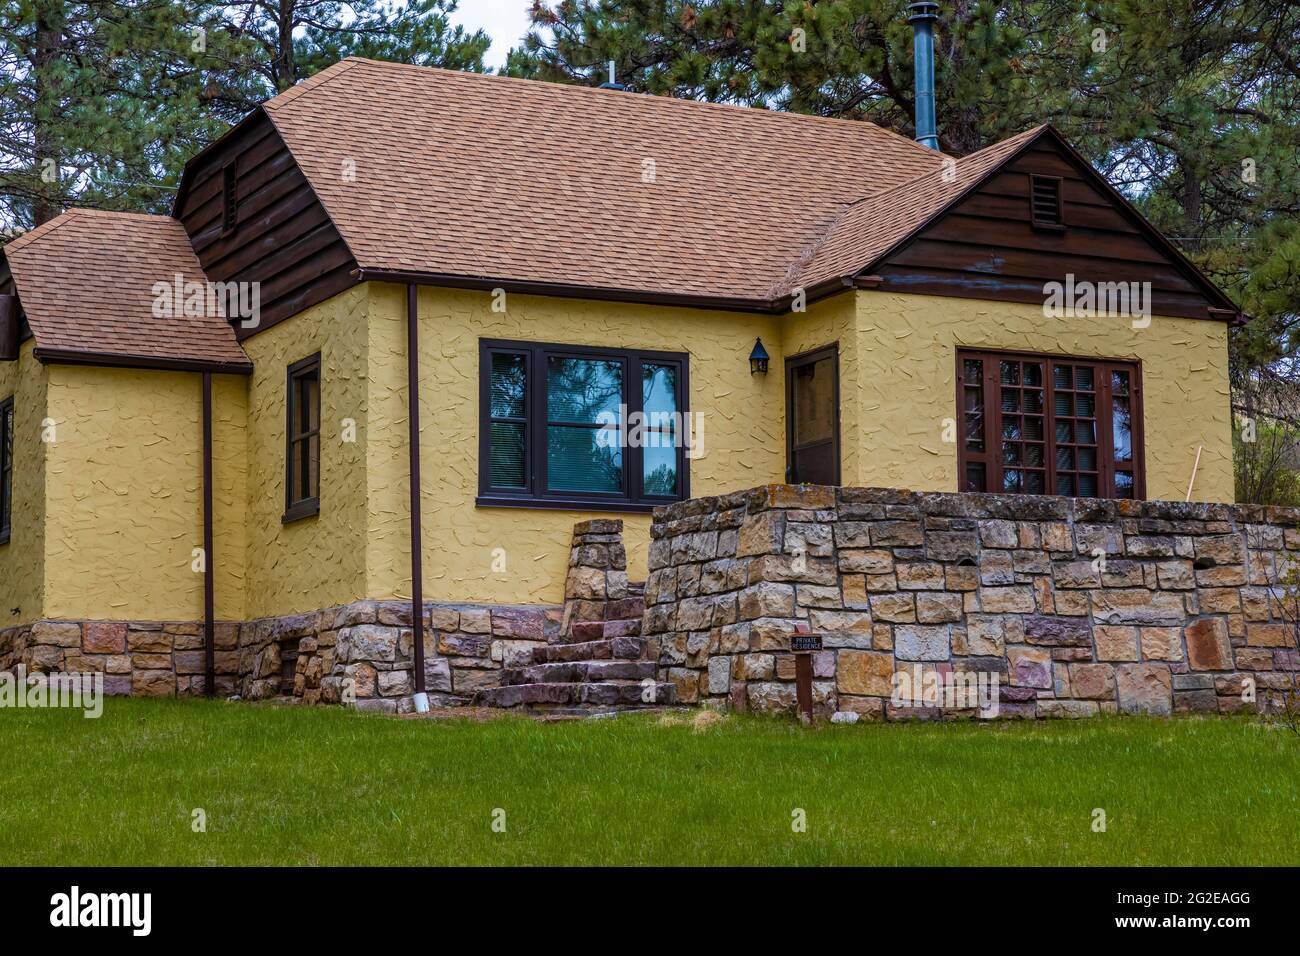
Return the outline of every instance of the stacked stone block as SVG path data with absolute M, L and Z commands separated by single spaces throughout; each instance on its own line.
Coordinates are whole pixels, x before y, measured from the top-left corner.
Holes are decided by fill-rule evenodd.
M 813 658 L 814 704 L 822 714 L 837 709 L 883 718 L 938 716 L 932 708 L 896 707 L 890 698 L 896 670 L 997 672 L 1001 685 L 1001 717 L 1084 716 L 1101 713 L 1227 713 L 1255 707 L 1269 692 L 1293 687 L 1298 668 L 1296 630 L 1281 612 L 1281 584 L 1300 549 L 1300 510 L 1223 505 L 909 492 L 890 489 L 766 486 L 725 496 L 697 499 L 657 509 L 652 528 L 643 634 L 659 644 L 660 676 L 676 685 L 678 699 L 760 711 L 794 710 L 792 634 L 804 629 L 822 635 L 824 650 Z

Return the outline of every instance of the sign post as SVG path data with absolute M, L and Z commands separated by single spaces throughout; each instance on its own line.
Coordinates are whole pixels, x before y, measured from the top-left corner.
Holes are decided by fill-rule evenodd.
M 798 711 L 802 721 L 811 722 L 813 717 L 812 702 L 812 652 L 822 650 L 822 639 L 820 634 L 796 633 L 791 636 L 791 650 L 795 655 L 796 674 L 796 694 Z

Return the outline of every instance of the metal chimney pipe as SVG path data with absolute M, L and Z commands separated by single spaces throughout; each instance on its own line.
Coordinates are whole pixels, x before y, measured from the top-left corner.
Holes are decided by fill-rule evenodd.
M 939 4 L 928 0 L 908 4 L 909 15 L 908 21 L 914 28 L 915 125 L 917 141 L 926 147 L 939 150 L 935 106 L 935 84 L 933 23 L 938 17 Z

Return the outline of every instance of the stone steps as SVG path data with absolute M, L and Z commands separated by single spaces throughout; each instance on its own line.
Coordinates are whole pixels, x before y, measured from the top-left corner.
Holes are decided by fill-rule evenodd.
M 577 643 L 556 643 L 533 649 L 533 664 L 600 660 L 639 660 L 645 655 L 646 641 L 639 637 L 617 637 Z
M 651 701 L 645 700 L 646 687 L 639 681 L 602 681 L 590 683 L 543 682 L 506 685 L 477 692 L 474 702 L 477 706 L 509 708 L 519 707 L 531 710 L 584 705 L 596 707 L 620 707 L 631 708 L 669 705 L 675 703 L 675 685 L 664 682 L 655 682 Z
M 478 691 L 473 702 L 479 706 L 510 708 L 557 717 L 610 716 L 624 710 L 676 704 L 676 685 L 657 681 L 657 664 L 646 640 L 641 637 L 641 621 L 645 606 L 644 584 L 628 582 L 621 598 L 602 601 L 580 599 L 566 600 L 565 623 L 561 635 L 545 646 L 533 649 L 531 663 L 502 668 L 499 686 Z M 581 545 L 594 547 L 597 558 L 607 543 L 590 537 Z
M 523 667 L 507 668 L 502 671 L 500 684 L 505 685 L 540 683 L 577 683 L 626 680 L 637 681 L 655 678 L 657 669 L 655 662 L 646 660 L 591 660 L 583 661 L 541 663 Z

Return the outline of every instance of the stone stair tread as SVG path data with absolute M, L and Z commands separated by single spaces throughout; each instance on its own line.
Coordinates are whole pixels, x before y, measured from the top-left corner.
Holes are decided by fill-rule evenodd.
M 533 663 L 569 662 L 588 660 L 610 660 L 615 659 L 636 660 L 641 658 L 645 649 L 645 640 L 639 637 L 630 637 L 603 638 L 599 640 L 583 642 L 550 644 L 533 650 Z
M 553 661 L 503 669 L 501 676 L 501 685 L 514 685 L 534 683 L 579 683 L 596 680 L 620 680 L 639 681 L 655 677 L 657 668 L 653 661 L 618 659 L 601 660 Z

